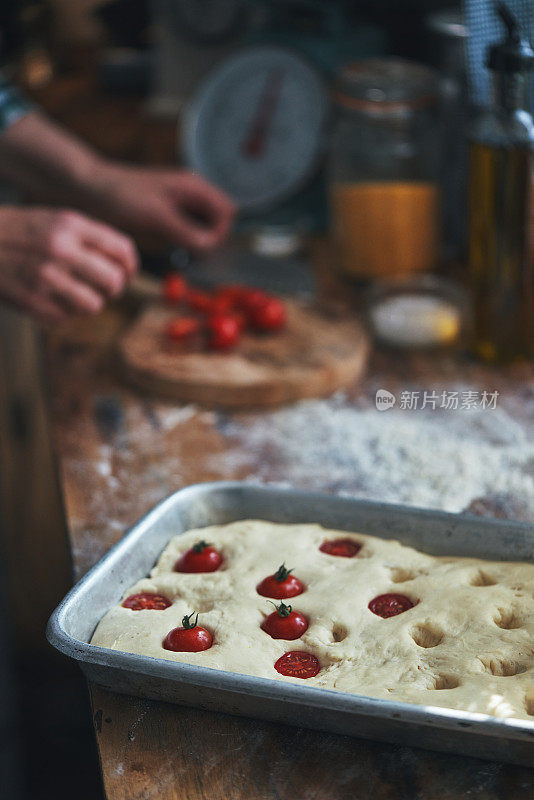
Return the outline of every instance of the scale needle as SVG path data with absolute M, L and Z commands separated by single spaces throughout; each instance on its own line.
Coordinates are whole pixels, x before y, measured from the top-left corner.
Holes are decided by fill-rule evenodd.
M 242 143 L 242 153 L 250 158 L 259 158 L 265 151 L 268 133 L 277 108 L 284 76 L 283 69 L 273 69 L 269 74 L 261 94 L 255 114 L 247 136 Z

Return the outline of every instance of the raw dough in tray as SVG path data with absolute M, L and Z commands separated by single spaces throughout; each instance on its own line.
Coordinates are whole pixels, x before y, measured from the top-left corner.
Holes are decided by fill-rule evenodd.
M 173 603 L 168 609 L 134 611 L 118 605 L 107 612 L 94 633 L 91 643 L 108 648 L 277 680 L 412 703 L 453 708 L 534 721 L 534 564 L 429 556 L 395 541 L 325 529 L 315 524 L 285 525 L 248 520 L 186 532 L 173 538 L 148 577 L 132 586 L 124 596 L 146 591 L 165 594 Z M 274 610 L 268 599 L 257 594 L 256 585 L 284 562 L 306 586 L 305 593 L 285 601 L 307 617 L 310 625 L 302 637 L 294 641 L 274 640 L 259 627 L 264 618 Z M 199 610 L 199 623 L 213 633 L 214 645 L 202 653 L 176 653 L 162 649 L 162 641 L 172 628 L 180 626 L 183 615 Z M 225 559 L 220 569 L 212 573 L 190 574 L 172 572 L 179 555 L 202 539 L 216 547 Z M 305 680 L 281 676 L 272 665 L 286 651 L 303 649 L 317 656 L 322 668 L 315 677 Z M 391 592 L 407 595 L 417 605 L 400 615 L 384 619 L 368 610 L 369 602 L 378 595 Z M 352 538 L 363 545 L 356 557 L 346 558 L 325 554 L 318 549 L 325 539 Z

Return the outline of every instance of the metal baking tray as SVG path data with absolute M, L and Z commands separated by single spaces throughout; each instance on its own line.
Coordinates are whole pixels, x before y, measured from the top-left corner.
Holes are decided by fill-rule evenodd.
M 88 679 L 113 691 L 202 708 L 385 741 L 402 742 L 425 748 L 532 766 L 534 759 L 534 722 L 512 719 L 501 719 L 482 714 L 391 701 L 287 683 L 105 649 L 88 643 L 99 620 L 111 606 L 119 601 L 125 589 L 147 574 L 172 536 L 193 528 L 251 518 L 287 523 L 315 522 L 331 528 L 365 533 L 387 539 L 394 538 L 433 555 L 471 556 L 499 560 L 534 561 L 534 531 L 527 524 L 431 511 L 395 505 L 233 482 L 218 482 L 190 486 L 168 497 L 132 528 L 70 592 L 52 614 L 46 631 L 51 645 L 78 661 Z

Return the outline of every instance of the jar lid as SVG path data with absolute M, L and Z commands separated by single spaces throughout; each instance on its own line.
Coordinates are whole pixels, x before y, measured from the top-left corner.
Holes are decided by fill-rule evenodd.
M 437 101 L 438 83 L 436 71 L 418 63 L 398 58 L 385 58 L 383 59 L 368 59 L 363 61 L 350 63 L 341 68 L 336 79 L 334 93 L 335 100 L 342 106 L 349 109 L 379 114 L 390 113 L 401 113 L 432 105 Z

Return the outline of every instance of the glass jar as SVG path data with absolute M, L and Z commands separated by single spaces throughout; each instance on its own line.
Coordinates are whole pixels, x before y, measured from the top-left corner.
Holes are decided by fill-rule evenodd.
M 410 276 L 434 268 L 438 256 L 439 226 L 439 133 L 436 109 L 438 83 L 434 71 L 418 64 L 398 59 L 372 59 L 345 66 L 338 76 L 335 95 L 339 113 L 331 141 L 329 161 L 329 187 L 332 229 L 340 270 L 347 276 L 364 279 Z

